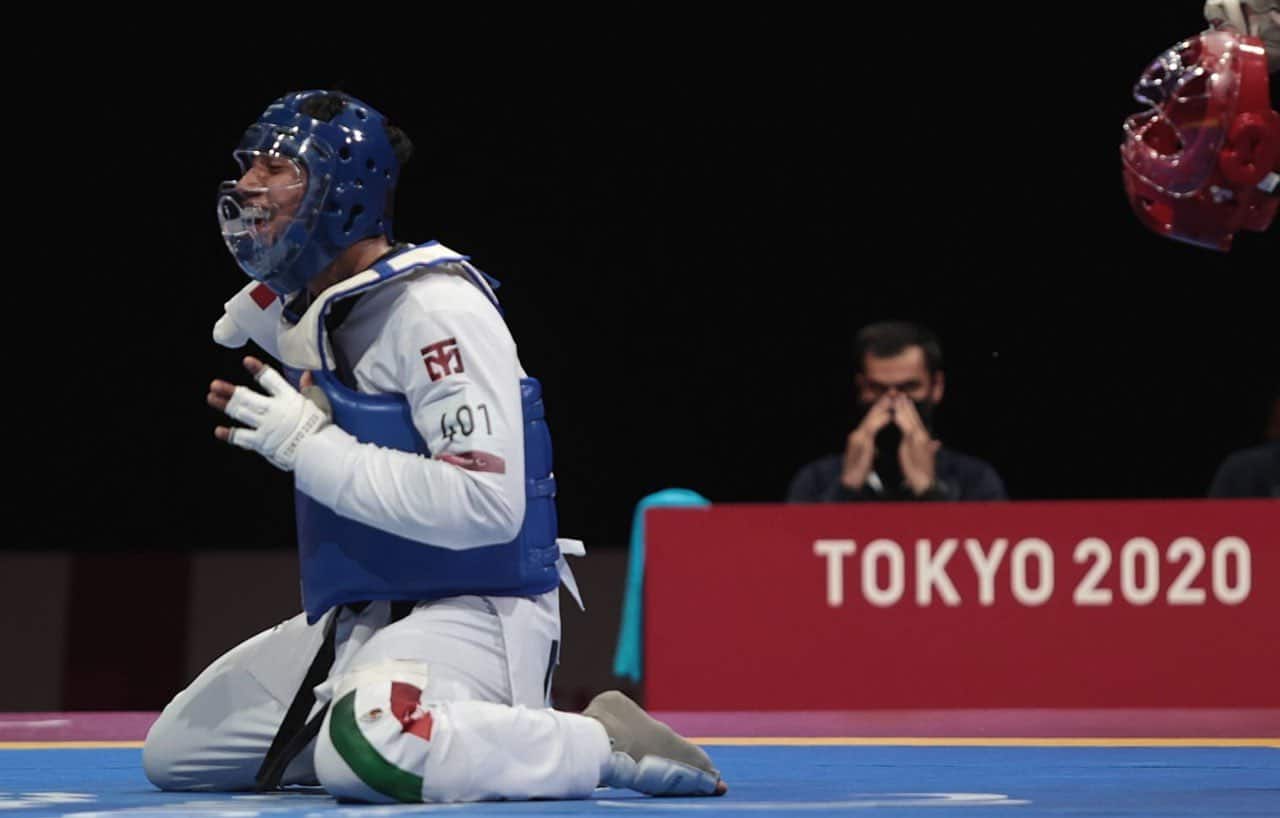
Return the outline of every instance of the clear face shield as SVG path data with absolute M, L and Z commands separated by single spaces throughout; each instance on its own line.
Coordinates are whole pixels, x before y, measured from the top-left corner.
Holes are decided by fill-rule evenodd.
M 1125 120 L 1122 158 L 1129 169 L 1154 188 L 1173 197 L 1191 196 L 1201 190 L 1213 174 L 1234 109 L 1239 83 L 1237 37 L 1225 32 L 1209 32 L 1202 36 L 1182 42 L 1165 52 L 1148 67 L 1134 87 L 1134 98 L 1150 108 Z
M 302 137 L 267 126 L 256 125 L 248 130 L 234 155 L 241 169 L 240 179 L 224 181 L 219 187 L 217 213 L 223 239 L 239 266 L 251 277 L 271 285 L 279 282 L 299 256 L 314 230 L 332 175 L 333 152 L 327 145 L 312 137 Z

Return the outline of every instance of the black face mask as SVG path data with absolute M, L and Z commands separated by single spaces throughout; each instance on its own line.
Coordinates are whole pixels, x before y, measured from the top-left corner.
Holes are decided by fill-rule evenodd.
M 896 423 L 890 422 L 877 433 L 875 440 L 876 453 L 874 460 L 873 470 L 880 479 L 886 495 L 895 496 L 903 494 L 905 478 L 902 471 L 899 456 L 903 435 Z M 912 400 L 914 405 L 926 429 L 932 437 L 936 404 L 932 401 Z M 870 408 L 870 404 L 859 403 L 857 416 L 854 425 L 860 424 Z
M 900 463 L 899 452 L 903 437 L 902 432 L 895 423 L 889 423 L 878 432 L 875 439 L 875 455 L 872 469 L 881 481 L 885 494 L 894 495 L 900 491 L 905 479 Z

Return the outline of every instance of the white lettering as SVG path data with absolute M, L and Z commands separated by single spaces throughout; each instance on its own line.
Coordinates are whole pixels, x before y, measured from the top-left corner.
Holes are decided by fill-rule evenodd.
M 1053 552 L 1046 542 L 1037 538 L 1027 538 L 1018 542 L 1012 551 L 1011 580 L 1014 599 L 1028 606 L 1038 606 L 1045 603 L 1052 595 L 1054 584 L 1054 569 Z M 1027 562 L 1032 556 L 1039 562 L 1039 586 L 1033 590 L 1027 583 Z
M 973 538 L 965 538 L 965 549 L 979 579 L 979 600 L 981 605 L 990 606 L 994 604 L 995 596 L 994 588 L 995 576 L 1008 547 L 1008 540 L 1000 537 L 994 541 L 989 554 L 984 553 L 980 542 Z
M 1121 588 L 1124 598 L 1133 605 L 1149 605 L 1159 593 L 1159 551 L 1154 542 L 1147 538 L 1137 537 L 1129 540 L 1122 549 L 1121 558 Z M 1138 587 L 1136 562 L 1140 556 L 1145 565 L 1142 587 Z
M 933 589 L 936 585 L 940 597 L 947 606 L 959 606 L 961 599 L 946 571 L 947 563 L 958 548 L 958 540 L 954 538 L 944 540 L 936 553 L 931 554 L 931 542 L 926 539 L 919 539 L 916 545 L 916 601 L 919 606 L 925 607 L 931 605 Z
M 1105 541 L 1099 538 L 1091 537 L 1083 540 L 1077 545 L 1073 555 L 1073 561 L 1077 564 L 1081 564 L 1092 558 L 1094 563 L 1074 591 L 1073 600 L 1077 606 L 1106 606 L 1111 604 L 1113 596 L 1110 589 L 1097 587 L 1110 567 L 1112 557 L 1109 547 Z
M 1240 604 L 1248 598 L 1251 590 L 1251 554 L 1247 541 L 1238 537 L 1225 537 L 1215 545 L 1212 555 L 1212 583 L 1215 597 L 1224 604 L 1231 605 Z M 1227 559 L 1234 556 L 1236 560 L 1236 580 L 1234 585 L 1228 585 Z
M 861 577 L 863 594 L 869 603 L 878 607 L 888 607 L 897 603 L 903 596 L 905 584 L 904 555 L 900 546 L 895 541 L 884 539 L 877 539 L 868 544 L 862 555 L 861 566 Z M 876 564 L 881 558 L 888 562 L 888 585 L 882 588 L 878 585 Z
M 855 553 L 856 547 L 854 540 L 837 540 L 819 539 L 814 542 L 813 551 L 816 556 L 825 556 L 827 560 L 827 604 L 831 607 L 841 607 L 843 603 L 843 559 Z
M 1191 537 L 1178 537 L 1171 545 L 1166 558 L 1172 564 L 1186 556 L 1187 561 L 1170 588 L 1166 597 L 1167 603 L 1174 606 L 1191 605 L 1204 605 L 1207 596 L 1204 589 L 1190 587 L 1205 565 L 1205 553 L 1203 545 L 1196 539 Z

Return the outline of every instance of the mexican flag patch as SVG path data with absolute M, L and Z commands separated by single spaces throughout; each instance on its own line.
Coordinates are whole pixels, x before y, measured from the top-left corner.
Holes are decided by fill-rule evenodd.
M 363 685 L 339 698 L 334 705 L 329 727 L 330 738 L 335 748 L 355 774 L 370 788 L 397 801 L 417 803 L 422 801 L 422 772 L 429 749 L 434 724 L 431 712 L 421 705 L 421 688 L 403 682 L 380 682 Z

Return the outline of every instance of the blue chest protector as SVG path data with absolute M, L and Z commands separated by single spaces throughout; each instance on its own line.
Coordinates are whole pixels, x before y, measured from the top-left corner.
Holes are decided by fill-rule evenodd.
M 552 590 L 560 583 L 556 565 L 559 554 L 551 439 L 545 416 L 539 382 L 527 377 L 521 381 L 525 467 L 526 507 L 522 527 L 514 539 L 504 544 L 455 550 L 403 538 L 339 515 L 301 492 L 295 492 L 303 604 L 309 622 L 315 622 L 334 605 L 367 600 L 428 600 L 467 594 L 502 596 L 533 596 Z M 312 373 L 331 403 L 334 423 L 362 442 L 430 456 L 429 449 L 414 425 L 408 401 L 401 395 L 367 395 L 348 388 L 327 368 Z M 396 266 L 393 258 L 372 268 L 380 277 L 368 287 L 426 265 Z M 437 261 L 462 261 L 465 257 L 454 256 Z M 343 295 L 347 297 L 368 288 L 364 286 Z

